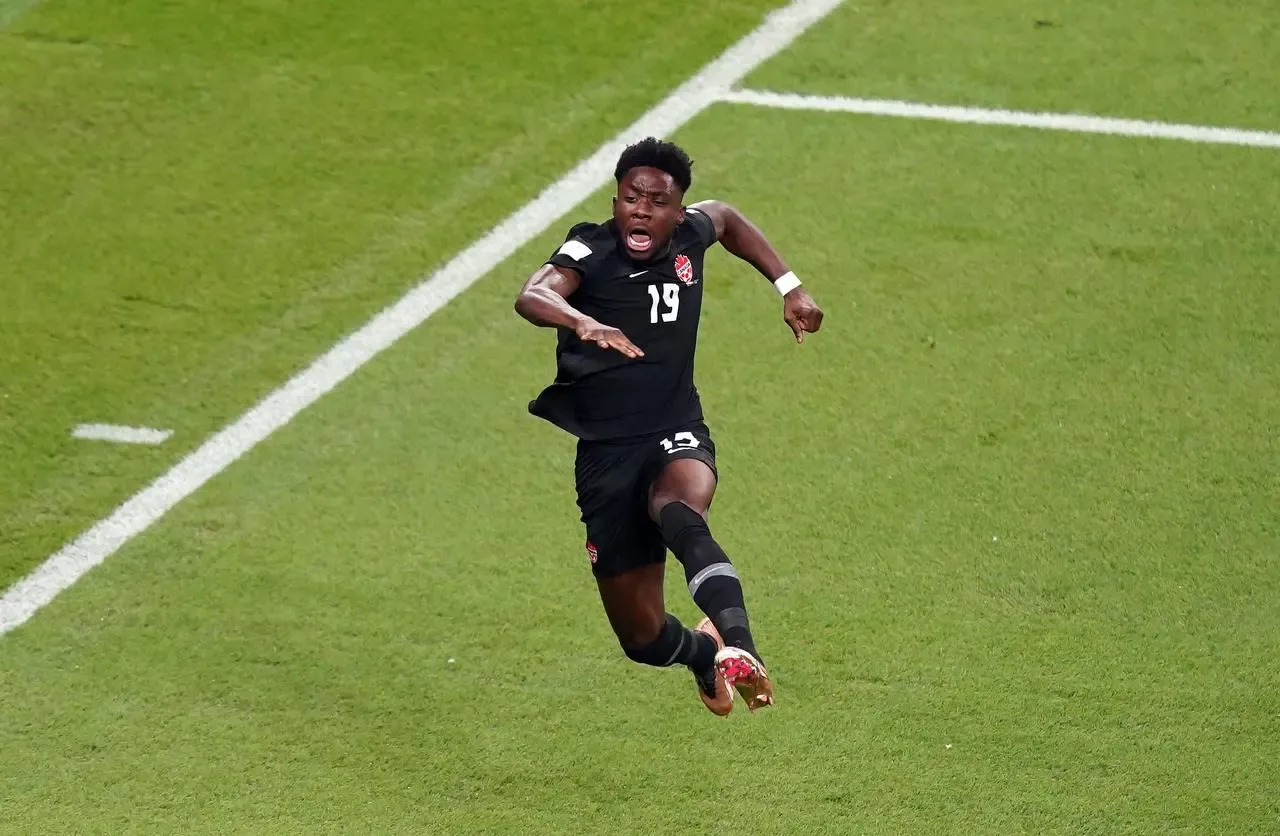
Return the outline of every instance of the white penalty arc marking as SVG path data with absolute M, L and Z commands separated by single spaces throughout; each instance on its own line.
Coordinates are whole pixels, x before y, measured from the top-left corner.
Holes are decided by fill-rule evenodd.
M 1218 127 L 1112 118 L 1085 114 L 1031 112 L 924 104 L 894 100 L 806 95 L 744 89 L 731 91 L 721 98 L 725 102 L 795 110 L 810 110 L 988 125 L 1009 126 L 1087 133 L 1273 148 L 1280 148 L 1280 133 L 1224 127 Z
M 78 439 L 107 441 L 119 443 L 157 445 L 162 443 L 172 436 L 173 431 L 148 428 L 106 424 L 92 423 L 78 425 L 72 432 L 72 436 Z
M 181 501 L 413 329 L 610 180 L 619 153 L 630 142 L 648 135 L 669 135 L 720 98 L 742 78 L 840 5 L 841 0 L 797 0 L 769 14 L 757 28 L 700 70 L 641 117 L 529 202 L 449 261 L 400 299 L 332 348 L 103 519 L 54 554 L 0 596 L 0 635 L 14 629 Z

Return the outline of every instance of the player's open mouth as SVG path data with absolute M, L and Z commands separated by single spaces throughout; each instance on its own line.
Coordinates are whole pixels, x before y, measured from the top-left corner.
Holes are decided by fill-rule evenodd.
M 628 233 L 626 237 L 626 242 L 629 249 L 634 252 L 645 252 L 652 246 L 652 239 L 647 231 L 640 229 L 636 229 Z

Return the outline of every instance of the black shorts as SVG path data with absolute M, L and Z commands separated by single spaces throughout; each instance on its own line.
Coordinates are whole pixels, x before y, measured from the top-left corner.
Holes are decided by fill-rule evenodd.
M 644 565 L 664 562 L 666 550 L 659 527 L 648 515 L 649 486 L 669 461 L 691 457 L 704 462 L 716 473 L 715 447 L 706 424 L 696 422 L 671 431 L 623 441 L 578 441 L 575 470 L 577 499 L 587 536 L 586 548 L 595 577 L 615 576 Z

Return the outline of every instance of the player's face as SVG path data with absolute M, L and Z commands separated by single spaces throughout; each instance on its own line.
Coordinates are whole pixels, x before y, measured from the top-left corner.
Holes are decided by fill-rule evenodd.
M 683 193 L 670 175 L 656 168 L 640 167 L 631 169 L 618 184 L 618 190 L 613 202 L 614 218 L 622 235 L 627 252 L 634 259 L 644 261 L 661 252 L 684 217 L 682 202 Z

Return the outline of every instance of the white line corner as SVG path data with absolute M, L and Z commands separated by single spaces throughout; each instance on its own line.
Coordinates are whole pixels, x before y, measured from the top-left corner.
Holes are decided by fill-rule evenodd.
M 624 130 L 409 291 L 325 353 L 112 512 L 49 557 L 0 596 L 0 636 L 14 629 L 196 490 L 421 323 L 611 180 L 617 156 L 627 144 L 645 136 L 668 136 L 721 97 L 749 73 L 792 43 L 796 38 L 839 6 L 842 0 L 795 0 L 771 12 L 757 28 L 719 55 Z

